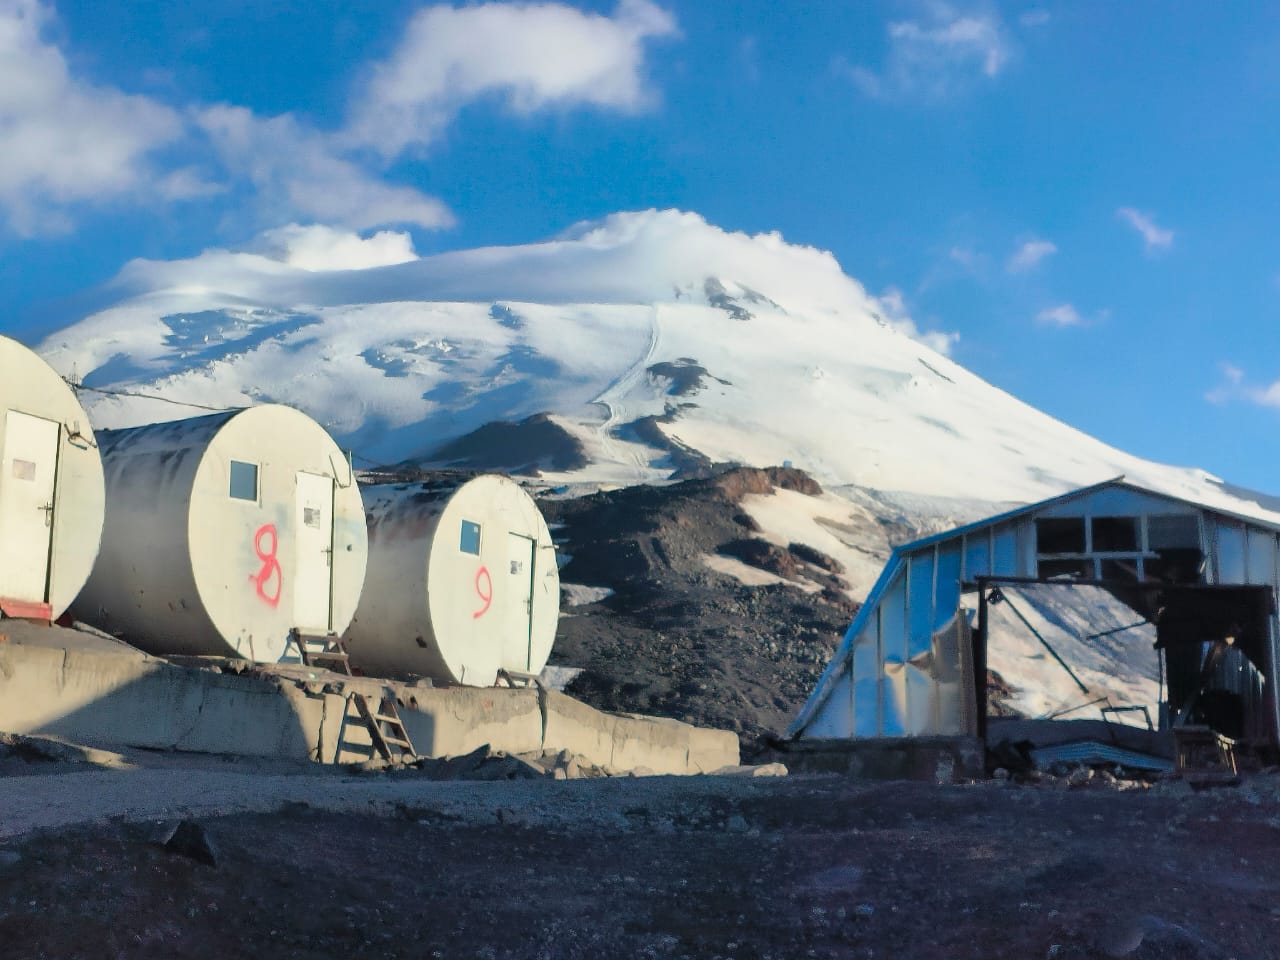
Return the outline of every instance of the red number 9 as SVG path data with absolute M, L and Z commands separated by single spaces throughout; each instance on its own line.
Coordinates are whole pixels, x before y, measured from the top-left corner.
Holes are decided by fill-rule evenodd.
M 492 600 L 492 582 L 491 577 L 486 567 L 482 566 L 477 571 L 474 583 L 476 592 L 483 604 L 478 610 L 473 613 L 473 619 L 478 619 L 488 611 Z

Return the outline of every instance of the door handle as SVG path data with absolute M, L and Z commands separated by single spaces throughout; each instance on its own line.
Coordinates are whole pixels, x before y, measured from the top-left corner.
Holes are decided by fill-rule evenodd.
M 45 521 L 46 527 L 52 527 L 52 514 L 54 507 L 53 502 L 39 507 L 37 509 L 45 513 Z

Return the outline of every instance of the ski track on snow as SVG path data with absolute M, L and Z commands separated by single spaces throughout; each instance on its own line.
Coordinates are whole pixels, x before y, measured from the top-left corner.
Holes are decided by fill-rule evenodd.
M 637 482 L 647 479 L 650 473 L 649 465 L 633 444 L 628 444 L 625 449 L 617 443 L 614 432 L 619 422 L 626 423 L 634 419 L 633 409 L 626 401 L 633 387 L 647 374 L 647 370 L 653 363 L 661 342 L 660 306 L 654 305 L 650 311 L 650 327 L 647 348 L 642 356 L 603 390 L 591 403 L 602 405 L 608 413 L 598 429 L 599 442 L 609 459 L 616 463 L 626 462 L 628 466 L 633 468 L 633 475 Z

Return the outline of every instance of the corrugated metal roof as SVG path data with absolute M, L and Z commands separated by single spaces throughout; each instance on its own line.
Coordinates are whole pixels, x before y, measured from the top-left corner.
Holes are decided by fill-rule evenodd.
M 1031 758 L 1037 769 L 1044 769 L 1058 762 L 1085 764 L 1111 763 L 1127 768 L 1156 771 L 1171 771 L 1174 765 L 1171 760 L 1097 741 L 1077 741 L 1032 749 Z

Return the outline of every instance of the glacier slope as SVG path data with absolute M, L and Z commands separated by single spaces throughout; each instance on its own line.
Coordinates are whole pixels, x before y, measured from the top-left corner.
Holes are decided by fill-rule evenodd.
M 48 337 L 39 350 L 57 369 L 93 388 L 151 394 L 212 407 L 283 401 L 307 411 L 365 459 L 382 462 L 417 459 L 488 422 L 547 412 L 585 444 L 592 465 L 575 475 L 549 476 L 548 482 L 631 482 L 661 479 L 671 472 L 666 452 L 638 439 L 631 427 L 649 417 L 668 438 L 713 460 L 762 465 L 791 462 L 830 486 L 868 488 L 908 496 L 1026 502 L 1119 474 L 1165 492 L 1280 521 L 1280 514 L 1200 470 L 1159 465 L 1128 455 L 1043 414 L 972 374 L 935 349 L 950 342 L 944 334 L 922 334 L 889 302 L 871 296 L 827 253 L 787 243 L 775 234 L 751 236 L 720 230 L 693 214 L 647 210 L 580 225 L 553 240 L 519 246 L 462 251 L 357 270 L 315 269 L 316 257 L 295 263 L 288 249 L 254 253 L 210 251 L 184 262 L 131 262 L 108 289 L 119 302 Z M 138 398 L 85 393 L 95 425 L 112 427 L 184 415 L 183 408 Z M 699 367 L 706 375 L 677 382 L 671 371 Z

